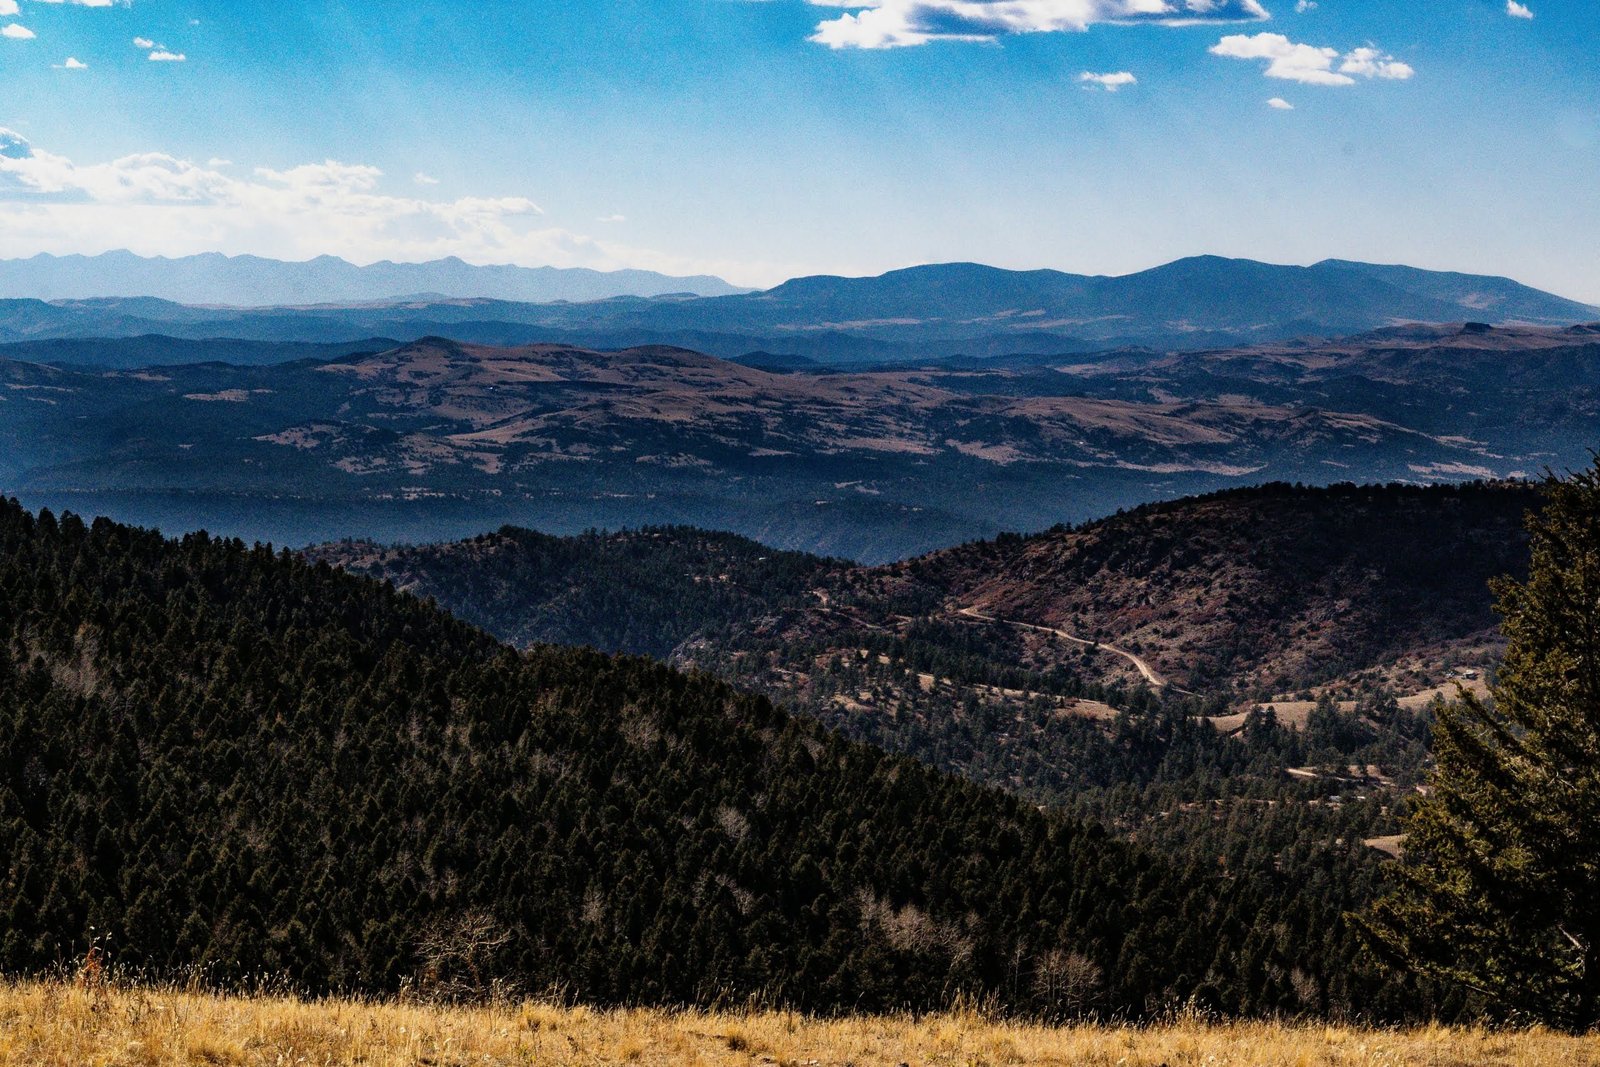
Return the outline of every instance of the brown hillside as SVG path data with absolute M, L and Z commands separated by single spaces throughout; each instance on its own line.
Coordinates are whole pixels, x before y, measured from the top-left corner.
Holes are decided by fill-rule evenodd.
M 1488 580 L 1526 568 L 1525 512 L 1536 502 L 1536 490 L 1518 484 L 1424 489 L 1393 487 L 1310 489 L 1275 485 L 1143 508 L 1096 523 L 1017 541 L 965 546 L 891 569 L 911 582 L 939 587 L 954 602 L 1000 618 L 1050 626 L 1136 652 L 1177 683 L 1197 690 L 1228 686 L 1276 691 L 1299 687 L 1420 655 L 1441 658 L 1496 641 Z

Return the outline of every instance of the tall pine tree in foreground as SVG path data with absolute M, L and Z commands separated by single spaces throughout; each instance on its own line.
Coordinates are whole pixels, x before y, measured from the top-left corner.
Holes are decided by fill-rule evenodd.
M 1526 584 L 1502 580 L 1495 589 L 1509 647 L 1489 704 L 1467 695 L 1441 711 L 1435 738 L 1436 767 L 1430 793 L 1414 809 L 1396 890 L 1377 904 L 1364 923 L 1376 949 L 1389 960 L 1477 993 L 1490 1013 L 1586 1033 L 1600 1024 L 1600 464 L 1547 485 L 1547 507 L 1530 518 L 1532 567 Z

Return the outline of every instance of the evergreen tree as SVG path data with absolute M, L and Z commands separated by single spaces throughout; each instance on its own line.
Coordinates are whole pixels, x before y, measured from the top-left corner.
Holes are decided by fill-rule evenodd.
M 1536 1020 L 1581 1033 L 1600 1024 L 1600 461 L 1593 468 L 1547 485 L 1547 506 L 1529 519 L 1533 556 L 1527 583 L 1500 581 L 1495 587 L 1509 648 L 1490 704 L 1467 695 L 1441 712 L 1435 738 L 1436 765 L 1431 790 L 1413 812 L 1397 889 L 1377 904 L 1364 924 L 1381 956 L 1473 992 L 1490 1014 Z

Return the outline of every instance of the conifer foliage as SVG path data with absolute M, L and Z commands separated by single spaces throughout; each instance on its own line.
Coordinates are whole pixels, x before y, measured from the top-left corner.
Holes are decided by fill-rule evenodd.
M 968 994 L 1026 1012 L 1147 1011 L 1186 1000 L 1204 982 L 1229 989 L 1241 1008 L 1277 1003 L 1292 956 L 1264 945 L 1249 969 L 1219 949 L 1245 937 L 1218 887 L 1058 814 L 837 737 L 723 684 L 646 661 L 545 646 L 520 654 L 392 587 L 269 550 L 196 534 L 174 541 L 112 523 L 38 514 L 0 500 L 0 972 L 47 970 L 107 941 L 112 962 L 157 976 L 189 972 L 229 985 L 267 974 L 306 989 L 391 992 L 410 984 L 445 995 L 561 988 L 593 1002 L 702 1003 L 749 996 L 818 1010 L 928 1008 Z
M 1472 991 L 1490 1012 L 1513 1018 L 1534 1019 L 1582 1033 L 1600 1024 L 1600 464 L 1564 480 L 1549 480 L 1546 507 L 1530 518 L 1532 561 L 1527 582 L 1502 581 L 1496 588 L 1509 648 L 1490 704 L 1465 696 L 1441 713 L 1434 740 L 1437 763 L 1430 792 L 1412 814 L 1398 889 L 1376 906 L 1366 922 L 1376 948 L 1389 958 Z

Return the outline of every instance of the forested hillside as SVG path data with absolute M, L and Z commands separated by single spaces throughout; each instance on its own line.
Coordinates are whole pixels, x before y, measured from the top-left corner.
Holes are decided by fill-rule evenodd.
M 1541 500 L 1536 487 L 1500 484 L 1434 488 L 1276 485 L 1145 507 L 1077 527 L 971 544 L 894 566 L 863 568 L 768 552 L 756 546 L 679 527 L 558 540 L 509 529 L 464 543 L 416 548 L 328 545 L 317 555 L 394 581 L 518 642 L 573 640 L 620 648 L 619 620 L 658 633 L 673 658 L 777 699 L 837 732 L 1094 821 L 1120 838 L 1199 870 L 1220 871 L 1230 891 L 1265 915 L 1312 916 L 1325 953 L 1353 962 L 1359 951 L 1342 914 L 1372 900 L 1397 840 L 1400 815 L 1427 768 L 1432 694 L 1492 671 L 1500 645 L 1487 581 L 1526 570 L 1524 514 Z M 1351 972 L 1287 975 L 1299 1003 L 1334 1012 L 1362 998 L 1345 987 Z M 1124 656 L 1061 637 L 1056 628 L 1139 654 L 1173 684 L 1163 690 L 1144 683 Z
M 804 554 L 773 550 L 740 536 L 681 527 L 655 527 L 620 533 L 593 532 L 567 539 L 507 526 L 496 532 L 456 543 L 410 547 L 387 547 L 368 542 L 345 541 L 308 550 L 308 557 L 391 582 L 401 590 L 437 600 L 455 615 L 521 647 L 541 642 L 582 646 L 667 659 L 681 643 L 706 631 L 717 632 L 784 605 L 802 602 L 810 590 L 847 566 Z
M 1126 657 L 1062 637 L 1062 633 L 1135 653 L 1172 683 L 1164 703 L 1179 723 L 1198 715 L 1236 732 L 1251 709 L 1266 704 L 1303 727 L 1318 697 L 1332 697 L 1346 716 L 1402 698 L 1413 715 L 1456 674 L 1491 670 L 1500 643 L 1487 582 L 1526 568 L 1525 513 L 1539 502 L 1538 489 L 1522 483 L 1432 487 L 1271 485 L 1144 507 L 1077 527 L 974 543 L 895 565 L 867 569 L 768 550 L 740 538 L 672 527 L 559 540 L 512 528 L 455 544 L 393 548 L 351 543 L 323 546 L 312 555 L 395 583 L 520 646 L 543 641 L 648 653 L 707 670 L 818 718 L 835 730 L 1028 795 L 1056 802 L 1081 788 L 1149 781 L 1170 743 L 1111 746 L 1106 727 L 1119 713 L 1153 708 L 1157 701 Z
M 176 541 L 109 523 L 31 514 L 4 502 L 0 519 L 0 969 L 35 971 L 81 955 L 97 939 L 120 965 L 159 975 L 194 967 L 203 979 L 234 984 L 272 975 L 308 988 L 390 992 L 409 984 L 441 994 L 558 987 L 591 1001 L 697 1002 L 752 996 L 819 1009 L 935 1006 L 960 993 L 993 997 L 1011 1010 L 1145 1012 L 1190 999 L 1224 1011 L 1315 1010 L 1390 1015 L 1428 1003 L 1362 970 L 1340 915 L 1361 900 L 1364 884 L 1338 875 L 1365 851 L 1357 841 L 1296 843 L 1326 875 L 1313 907 L 1284 905 L 1289 875 L 1239 878 L 1206 853 L 1161 856 L 1065 817 L 831 735 L 756 698 L 652 662 L 546 647 L 519 654 L 423 602 L 328 567 L 198 534 Z
M 1401 485 L 1309 487 L 1273 484 L 1140 507 L 1113 517 L 1024 539 L 1011 537 L 964 546 L 882 570 L 887 590 L 928 600 L 953 597 L 990 615 L 1061 628 L 1138 652 L 1177 683 L 1196 692 L 1255 691 L 1263 696 L 1314 685 L 1422 653 L 1443 652 L 1453 642 L 1489 640 L 1496 625 L 1487 584 L 1491 578 L 1526 571 L 1525 514 L 1539 504 L 1539 489 L 1524 482 L 1427 487 Z M 1131 679 L 1126 663 L 1110 662 Z

